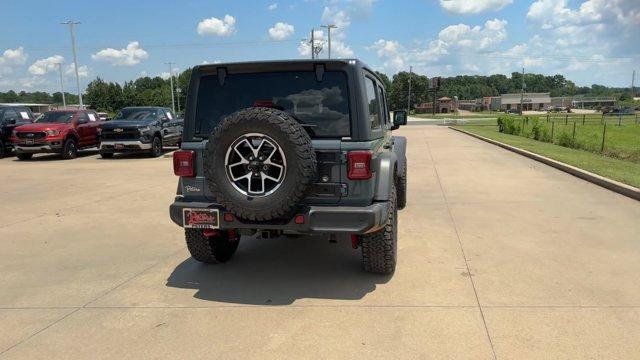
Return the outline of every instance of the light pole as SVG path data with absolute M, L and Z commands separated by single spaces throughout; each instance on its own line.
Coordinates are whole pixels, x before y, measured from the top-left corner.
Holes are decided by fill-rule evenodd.
M 63 79 L 62 68 L 62 64 L 61 62 L 57 63 L 57 64 L 59 72 L 60 84 L 61 91 L 63 104 L 63 108 L 66 109 L 66 102 L 64 90 Z
M 164 63 L 169 65 L 169 74 L 171 91 L 172 107 L 172 108 L 174 115 L 176 111 L 175 106 L 175 100 L 173 86 L 173 78 L 172 65 L 176 63 L 170 62 L 166 62 L 168 63 Z
M 412 66 L 410 66 L 409 78 L 408 85 L 408 90 L 407 109 L 407 113 L 411 112 L 410 111 L 410 105 L 411 99 L 410 101 L 411 93 L 411 89 L 412 71 Z
M 333 24 L 328 24 L 330 25 L 322 25 L 321 27 L 327 28 L 328 36 L 328 59 L 331 59 L 331 29 L 333 29 L 337 28 L 337 26 Z
M 82 23 L 75 21 L 70 21 L 59 23 L 65 25 L 69 25 L 70 32 L 71 36 L 72 48 L 74 63 L 74 67 L 76 79 L 78 94 L 80 110 L 84 108 L 81 91 L 80 86 L 77 57 L 76 50 L 76 46 L 75 31 L 74 26 Z
M 520 113 L 521 117 L 523 114 L 524 108 L 523 110 L 524 98 L 524 93 L 526 85 L 524 80 L 525 70 L 523 66 L 522 71 L 522 77 L 521 94 L 520 109 Z

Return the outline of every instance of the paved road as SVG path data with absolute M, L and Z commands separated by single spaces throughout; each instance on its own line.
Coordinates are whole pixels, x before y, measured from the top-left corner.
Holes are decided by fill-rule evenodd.
M 92 358 L 423 358 L 476 359 L 639 358 L 640 350 L 640 204 L 553 169 L 459 133 L 438 126 L 407 126 L 399 132 L 409 137 L 409 206 L 400 214 L 400 264 L 394 277 L 380 277 L 361 273 L 359 255 L 345 239 L 333 245 L 322 239 L 244 241 L 233 261 L 223 266 L 203 266 L 189 259 L 180 230 L 169 221 L 167 208 L 176 185 L 168 158 L 153 159 L 132 157 L 102 161 L 92 153 L 71 162 L 46 159 L 23 163 L 10 159 L 0 159 L 0 359 Z

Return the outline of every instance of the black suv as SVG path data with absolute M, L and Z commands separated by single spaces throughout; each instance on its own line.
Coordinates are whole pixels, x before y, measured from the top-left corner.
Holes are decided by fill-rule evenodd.
M 174 173 L 180 177 L 177 196 L 170 208 L 171 219 L 185 230 L 186 242 L 192 257 L 201 262 L 213 263 L 228 261 L 237 249 L 241 235 L 268 237 L 284 235 L 321 234 L 335 240 L 338 235 L 350 237 L 353 248 L 361 247 L 363 267 L 368 272 L 390 274 L 395 270 L 397 255 L 397 211 L 406 205 L 407 187 L 406 138 L 392 135 L 393 130 L 406 123 L 406 111 L 397 111 L 390 119 L 383 82 L 373 71 L 358 60 L 304 60 L 206 65 L 193 68 L 188 95 L 182 149 L 174 153 Z
M 0 105 L 0 159 L 12 152 L 13 147 L 9 139 L 14 128 L 21 125 L 30 123 L 34 121 L 34 116 L 30 108 L 24 106 Z
M 131 152 L 146 152 L 155 157 L 162 155 L 164 146 L 175 145 L 179 147 L 182 139 L 183 120 L 177 118 L 170 109 L 162 107 L 127 107 L 120 110 L 112 120 L 102 125 L 99 131 L 100 153 L 103 158 L 112 158 L 114 153 Z

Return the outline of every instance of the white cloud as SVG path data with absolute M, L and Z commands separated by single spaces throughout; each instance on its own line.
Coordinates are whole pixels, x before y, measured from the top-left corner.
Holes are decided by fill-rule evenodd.
M 18 81 L 20 87 L 24 89 L 33 89 L 40 86 L 45 83 L 46 80 L 42 77 L 38 76 L 32 76 L 27 78 L 23 78 Z
M 33 75 L 44 75 L 50 71 L 56 71 L 58 63 L 64 63 L 64 58 L 60 55 L 55 55 L 47 58 L 40 59 L 35 62 L 28 68 L 28 72 Z
M 28 55 L 24 51 L 23 47 L 19 47 L 15 49 L 6 49 L 0 57 L 0 66 L 17 66 L 25 64 L 27 59 L 28 59 Z
M 271 11 L 276 10 L 278 7 L 278 3 L 273 3 L 269 5 L 268 5 L 267 9 Z
M 111 63 L 114 66 L 132 66 L 137 64 L 149 57 L 148 53 L 140 47 L 140 44 L 136 41 L 132 41 L 125 48 L 118 50 L 111 48 L 104 49 L 92 55 L 91 58 L 96 61 L 103 61 Z
M 235 26 L 236 20 L 233 16 L 226 14 L 223 19 L 220 19 L 213 17 L 200 21 L 197 26 L 197 33 L 202 36 L 210 35 L 223 36 L 229 36 L 235 33 Z
M 82 65 L 78 67 L 78 73 L 79 77 L 88 77 L 89 73 L 89 69 L 86 65 Z M 70 75 L 75 75 L 75 72 L 74 63 L 72 63 L 67 66 L 65 70 L 65 74 Z
M 511 0 L 439 0 L 440 6 L 446 11 L 457 14 L 475 14 L 488 11 L 497 11 L 514 2 Z
M 384 63 L 384 68 L 391 70 L 395 72 L 399 71 L 405 68 L 404 54 L 404 50 L 402 46 L 397 41 L 393 41 L 389 40 L 380 39 L 366 49 L 370 50 L 374 50 L 380 58 L 387 59 Z
M 23 47 L 19 47 L 16 49 L 6 49 L 0 57 L 0 75 L 5 74 L 9 74 L 13 72 L 13 68 L 20 66 L 26 63 L 28 56 L 24 51 Z
M 282 40 L 287 38 L 294 34 L 294 26 L 287 23 L 282 22 L 278 22 L 272 27 L 268 31 L 269 37 L 273 40 Z
M 459 24 L 446 27 L 439 32 L 437 38 L 416 47 L 408 48 L 394 40 L 380 39 L 366 49 L 375 51 L 377 56 L 383 61 L 383 68 L 390 72 L 395 72 L 405 69 L 410 65 L 435 68 L 439 71 L 479 72 L 483 69 L 477 62 L 481 61 L 479 56 L 483 53 L 495 53 L 503 44 L 507 37 L 506 24 L 508 23 L 504 20 L 495 19 L 486 21 L 482 26 L 470 26 L 466 24 Z

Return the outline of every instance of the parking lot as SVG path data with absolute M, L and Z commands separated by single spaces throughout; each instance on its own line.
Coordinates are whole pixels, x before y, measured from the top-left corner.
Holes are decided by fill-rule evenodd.
M 322 238 L 243 239 L 234 260 L 223 265 L 207 266 L 191 260 L 185 247 L 182 230 L 171 222 L 167 213 L 177 185 L 169 157 L 120 156 L 107 160 L 90 151 L 69 162 L 45 155 L 24 163 L 13 158 L 0 159 L 0 359 L 89 358 L 434 358 L 471 359 L 640 358 L 640 203 L 489 144 L 440 126 L 408 125 L 397 132 L 408 137 L 409 185 L 408 207 L 399 214 L 399 267 L 392 277 L 362 273 L 359 250 L 353 250 L 347 237 L 333 244 Z

